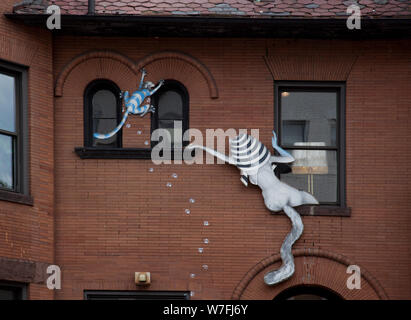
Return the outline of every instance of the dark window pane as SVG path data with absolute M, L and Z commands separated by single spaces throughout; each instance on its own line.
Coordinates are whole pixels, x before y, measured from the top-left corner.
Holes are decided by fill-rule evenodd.
M 307 135 L 308 129 L 307 122 L 305 121 L 300 121 L 286 120 L 284 121 L 283 122 L 283 128 L 282 133 L 283 139 L 283 144 L 288 145 L 293 145 L 295 141 L 302 141 L 306 142 L 307 140 Z
M 93 132 L 96 132 L 102 134 L 107 133 L 113 130 L 117 125 L 117 119 L 94 119 L 93 122 Z M 117 136 L 118 135 L 114 135 L 114 136 L 108 139 L 97 139 L 93 138 L 93 146 L 104 146 L 108 147 L 110 146 L 115 147 Z
M 117 100 L 113 92 L 106 90 L 98 90 L 94 95 L 92 100 L 93 114 L 93 118 L 117 118 Z
M 170 90 L 161 94 L 158 101 L 158 115 L 159 119 L 183 119 L 183 101 L 181 96 L 177 91 Z
M 16 295 L 14 291 L 12 290 L 0 288 L 0 300 L 16 300 Z
M 18 287 L 0 286 L 0 300 L 21 300 L 22 298 L 22 289 Z
M 15 132 L 16 128 L 15 127 L 15 119 L 16 115 L 15 108 L 15 78 L 4 74 L 0 74 L 0 129 L 12 132 Z
M 13 189 L 13 139 L 12 137 L 0 134 L 0 188 Z
M 182 143 L 182 133 L 183 135 L 182 126 L 182 121 L 180 120 L 159 120 L 159 128 L 163 128 L 168 130 L 166 131 L 169 131 L 171 138 L 171 142 L 173 143 L 178 142 Z
M 330 121 L 336 119 L 337 111 L 337 92 L 307 92 L 281 91 L 281 107 L 282 133 L 281 137 L 283 145 L 289 145 L 293 146 L 297 142 L 321 142 L 328 146 L 335 146 L 336 137 L 336 133 L 330 125 Z M 305 124 L 304 134 L 295 134 L 296 128 L 290 128 L 290 121 L 298 122 L 304 120 Z M 288 132 L 292 136 L 287 136 Z
M 337 202 L 337 151 L 315 150 L 288 150 L 296 160 L 291 165 L 292 173 L 281 175 L 281 180 L 286 183 L 298 189 L 306 191 L 314 195 L 319 202 Z

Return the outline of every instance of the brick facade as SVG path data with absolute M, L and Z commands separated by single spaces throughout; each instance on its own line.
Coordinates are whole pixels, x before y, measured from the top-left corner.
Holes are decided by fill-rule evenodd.
M 193 299 L 271 299 L 283 289 L 298 284 L 315 284 L 327 287 L 348 299 L 409 299 L 411 295 L 409 267 L 410 263 L 409 250 L 411 223 L 409 206 L 410 176 L 408 161 L 410 156 L 411 44 L 406 40 L 348 41 L 343 40 L 130 38 L 56 36 L 52 39 L 47 31 L 17 25 L 0 16 L 0 58 L 29 66 L 30 153 L 31 191 L 35 205 L 29 206 L 0 201 L 0 257 L 43 264 L 56 263 L 62 269 L 62 289 L 52 292 L 45 287 L 44 281 L 21 279 L 30 282 L 29 297 L 33 299 L 83 299 L 83 290 L 135 290 L 134 271 L 150 271 L 153 283 L 145 290 L 169 290 L 194 291 Z M 296 272 L 291 280 L 273 288 L 262 285 L 262 274 L 279 266 L 278 253 L 283 240 L 290 229 L 289 220 L 283 214 L 273 215 L 265 208 L 259 189 L 251 186 L 246 188 L 240 183 L 238 169 L 227 165 L 153 165 L 150 160 L 79 159 L 73 148 L 83 146 L 83 95 L 85 87 L 94 79 L 104 78 L 112 80 L 123 90 L 134 90 L 139 79 L 138 69 L 143 66 L 149 71 L 148 80 L 175 79 L 185 84 L 190 96 L 190 127 L 204 131 L 208 128 L 259 128 L 261 141 L 269 147 L 274 121 L 274 80 L 346 81 L 346 154 L 347 206 L 351 208 L 351 217 L 304 216 L 305 231 L 295 246 Z M 123 147 L 145 147 L 144 141 L 149 139 L 150 119 L 131 116 L 131 127 L 123 129 Z M 363 271 L 363 289 L 356 291 L 346 289 L 346 266 L 357 263 Z M 0 4 L 0 12 L 8 11 L 14 1 L 8 0 Z M 172 173 L 178 173 L 178 179 L 171 178 Z M 190 215 L 185 214 L 186 207 L 192 211 Z M 189 197 L 196 200 L 194 204 L 189 203 Z M 172 188 L 165 187 L 170 180 Z
M 190 95 L 190 127 L 202 130 L 209 128 L 259 128 L 262 141 L 269 146 L 273 120 L 273 77 L 269 69 L 275 70 L 274 79 L 346 81 L 347 87 L 346 121 L 347 204 L 351 209 L 351 217 L 304 217 L 305 232 L 295 246 L 296 250 L 325 250 L 332 255 L 342 255 L 353 261 L 376 279 L 374 286 L 365 279 L 368 288 L 356 293 L 346 289 L 346 266 L 326 256 L 313 260 L 320 274 L 307 280 L 303 259 L 298 257 L 297 272 L 293 280 L 282 284 L 282 289 L 302 282 L 327 284 L 346 298 L 406 298 L 410 296 L 407 249 L 409 226 L 407 157 L 410 153 L 409 130 L 409 105 L 411 98 L 409 91 L 410 42 L 392 41 L 359 42 L 339 41 L 225 39 L 120 39 L 58 37 L 54 43 L 54 72 L 56 77 L 66 69 L 72 59 L 90 51 L 111 51 L 114 58 L 118 54 L 147 69 L 150 80 L 175 79 L 186 85 Z M 127 62 L 108 57 L 95 58 L 91 55 L 66 74 L 62 95 L 55 98 L 56 224 L 56 261 L 63 269 L 63 289 L 55 296 L 60 299 L 81 298 L 84 289 L 134 290 L 133 275 L 135 271 L 151 271 L 153 280 L 149 290 L 194 290 L 196 299 L 228 299 L 235 296 L 234 290 L 256 263 L 278 252 L 284 237 L 289 230 L 289 220 L 281 215 L 272 216 L 265 208 L 259 190 L 253 187 L 246 188 L 240 183 L 237 169 L 222 165 L 169 165 L 155 166 L 148 160 L 82 160 L 72 151 L 83 144 L 83 112 L 82 95 L 87 84 L 95 78 L 110 78 L 123 89 L 132 90 L 140 77 Z M 130 121 L 131 127 L 123 129 L 123 141 L 127 147 L 143 147 L 150 128 L 150 119 L 135 117 Z M 193 64 L 165 54 L 161 59 L 148 59 L 165 51 L 181 52 L 201 62 L 215 80 L 218 91 L 217 100 L 210 96 L 206 78 Z M 279 289 L 266 287 L 264 295 L 245 289 L 247 298 L 273 298 Z M 176 181 L 170 177 L 175 171 L 179 175 Z M 196 198 L 195 204 L 188 204 L 189 197 Z M 165 187 L 168 180 L 174 184 L 172 188 Z M 184 212 L 185 208 L 192 209 L 188 217 Z M 203 263 L 208 265 L 208 271 L 201 270 Z M 203 237 L 209 239 L 209 244 L 202 244 Z M 198 247 L 204 247 L 204 253 L 198 253 Z M 135 135 L 141 128 L 143 135 Z M 203 220 L 211 224 L 205 228 Z
M 4 17 L 3 13 L 9 12 L 14 4 L 14 0 L 5 0 L 0 3 L 0 60 L 28 66 L 29 134 L 29 151 L 30 193 L 34 200 L 33 206 L 14 203 L 6 201 L 0 201 L 0 270 L 1 280 L 10 280 L 31 283 L 28 292 L 29 299 L 53 299 L 53 292 L 45 287 L 45 268 L 54 262 L 54 147 L 53 135 L 54 125 L 53 102 L 52 45 L 50 33 L 38 28 L 31 28 L 12 23 Z

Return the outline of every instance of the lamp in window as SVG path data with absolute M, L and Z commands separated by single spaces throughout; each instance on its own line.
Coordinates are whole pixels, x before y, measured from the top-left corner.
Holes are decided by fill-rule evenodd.
M 295 160 L 292 167 L 292 174 L 304 174 L 308 175 L 308 192 L 312 194 L 314 193 L 314 181 L 313 176 L 319 174 L 328 174 L 328 167 L 326 150 L 292 150 L 292 154 Z M 293 146 L 300 147 L 321 147 L 325 146 L 325 142 L 295 142 Z

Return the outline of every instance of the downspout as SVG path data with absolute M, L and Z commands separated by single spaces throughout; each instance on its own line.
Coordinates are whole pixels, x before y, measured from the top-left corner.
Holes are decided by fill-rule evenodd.
M 88 15 L 94 15 L 95 13 L 95 0 L 88 0 Z

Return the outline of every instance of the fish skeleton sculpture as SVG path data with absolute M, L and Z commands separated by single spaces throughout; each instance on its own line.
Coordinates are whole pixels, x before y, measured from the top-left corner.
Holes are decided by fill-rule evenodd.
M 270 151 L 259 141 L 253 137 L 246 134 L 241 134 L 230 141 L 231 156 L 227 156 L 210 148 L 198 145 L 190 145 L 186 148 L 193 149 L 201 149 L 222 160 L 239 168 L 241 172 L 241 180 L 246 187 L 249 182 L 260 187 L 263 195 L 265 205 L 270 211 L 277 212 L 283 210 L 287 216 L 291 219 L 292 227 L 291 231 L 286 237 L 281 247 L 280 253 L 282 261 L 282 266 L 277 270 L 268 272 L 264 277 L 264 282 L 268 285 L 273 285 L 284 281 L 292 276 L 295 270 L 294 259 L 291 250 L 294 243 L 298 240 L 302 233 L 304 227 L 300 215 L 293 207 L 305 204 L 318 204 L 318 201 L 310 194 L 304 191 L 300 191 L 286 184 L 278 179 L 274 173 L 275 163 L 290 163 L 295 160 L 293 156 L 279 146 L 275 132 L 273 130 L 272 146 L 279 154 L 279 156 L 271 155 Z
M 104 134 L 94 133 L 94 137 L 98 139 L 107 139 L 113 136 L 122 128 L 126 121 L 130 113 L 143 117 L 149 112 L 155 113 L 155 109 L 153 105 L 148 104 L 141 106 L 146 98 L 151 96 L 164 84 L 164 80 L 160 80 L 158 85 L 156 87 L 151 81 L 144 82 L 144 77 L 148 74 L 143 68 L 140 84 L 137 91 L 134 92 L 130 98 L 129 91 L 121 92 L 121 96 L 124 100 L 125 105 L 126 109 L 122 119 L 115 129 L 108 133 Z

